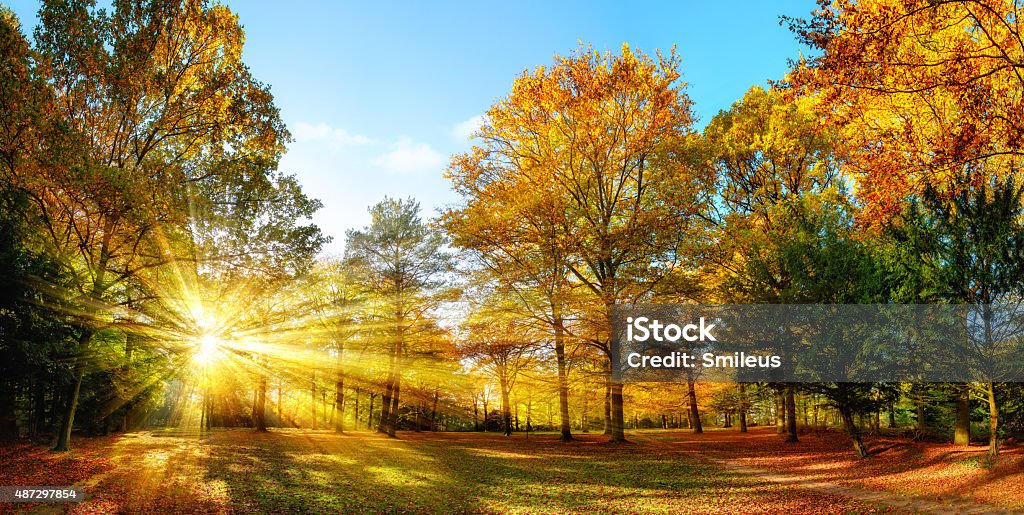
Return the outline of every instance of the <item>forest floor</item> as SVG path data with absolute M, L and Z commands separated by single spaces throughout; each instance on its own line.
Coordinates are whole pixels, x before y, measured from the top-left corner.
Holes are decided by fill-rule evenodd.
M 1024 513 L 1024 449 L 1020 446 L 1005 446 L 996 460 L 989 459 L 987 445 L 975 444 L 967 448 L 955 445 L 913 441 L 903 438 L 880 436 L 864 436 L 870 455 L 867 459 L 859 459 L 853 451 L 849 438 L 837 431 L 809 433 L 800 436 L 800 443 L 786 443 L 773 427 L 753 428 L 746 434 L 734 430 L 714 430 L 699 434 L 683 431 L 642 432 L 636 437 L 703 457 L 727 469 L 777 482 L 923 512 Z
M 611 444 L 600 434 L 583 435 L 567 445 L 548 435 L 506 437 L 489 433 L 400 433 L 396 440 L 370 433 L 335 434 L 321 431 L 284 430 L 256 433 L 249 430 L 222 430 L 202 435 L 168 431 L 144 432 L 100 438 L 77 438 L 72 452 L 57 455 L 38 445 L 19 444 L 0 447 L 0 485 L 81 485 L 88 496 L 84 503 L 61 505 L 0 505 L 0 512 L 26 508 L 33 512 L 120 513 L 484 512 L 489 513 L 605 512 L 676 513 L 905 513 L 911 511 L 990 511 L 990 504 L 1024 511 L 1024 453 L 1013 447 L 993 464 L 981 459 L 983 452 L 881 438 L 867 440 L 877 455 L 858 461 L 841 433 L 805 435 L 799 444 L 786 444 L 770 429 L 758 429 L 744 435 L 729 431 L 710 431 L 698 436 L 685 432 L 644 432 L 631 435 L 631 443 Z M 904 503 L 907 495 L 933 504 Z

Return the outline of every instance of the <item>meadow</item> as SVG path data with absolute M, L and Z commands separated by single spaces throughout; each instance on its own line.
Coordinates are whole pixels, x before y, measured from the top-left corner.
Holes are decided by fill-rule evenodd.
M 747 434 L 713 430 L 701 435 L 669 431 L 632 432 L 628 443 L 611 443 L 601 434 L 580 435 L 575 442 L 561 443 L 552 434 L 507 437 L 492 433 L 401 433 L 395 439 L 368 432 L 343 434 L 306 430 L 219 430 L 203 434 L 178 431 L 144 431 L 108 437 L 84 438 L 71 453 L 53 454 L 42 446 L 23 444 L 1 450 L 0 484 L 76 484 L 85 487 L 87 501 L 61 506 L 71 513 L 323 513 L 335 512 L 402 513 L 898 513 L 934 511 L 936 504 L 954 511 L 1024 508 L 1019 492 L 1024 488 L 1024 451 L 1010 446 L 994 464 L 983 463 L 984 447 L 972 449 L 883 438 L 868 439 L 879 451 L 865 461 L 848 452 L 843 435 L 835 433 L 807 434 L 799 445 L 786 445 L 772 428 L 759 428 Z

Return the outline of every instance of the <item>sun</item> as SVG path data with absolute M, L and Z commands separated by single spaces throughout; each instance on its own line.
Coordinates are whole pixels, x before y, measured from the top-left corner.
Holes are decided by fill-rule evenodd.
M 204 364 L 209 364 L 216 360 L 219 356 L 222 343 L 220 339 L 215 335 L 211 334 L 204 334 L 197 339 L 195 351 L 193 358 L 197 363 Z

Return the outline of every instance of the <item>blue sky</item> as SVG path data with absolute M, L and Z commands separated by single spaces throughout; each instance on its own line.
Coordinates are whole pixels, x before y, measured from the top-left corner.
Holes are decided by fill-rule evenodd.
M 677 46 L 700 126 L 740 97 L 751 86 L 784 76 L 788 59 L 796 57 L 800 49 L 792 34 L 779 24 L 779 15 L 805 15 L 815 7 L 814 1 L 746 2 L 485 2 L 298 2 L 285 6 L 283 1 L 227 1 L 239 16 L 247 35 L 244 58 L 258 79 L 270 84 L 283 117 L 295 138 L 280 166 L 299 177 L 307 193 L 325 203 L 315 220 L 334 240 L 327 252 L 341 253 L 346 229 L 362 227 L 368 222 L 367 207 L 387 195 L 419 199 L 427 216 L 458 200 L 441 175 L 450 154 L 470 148 L 466 135 L 483 111 L 509 91 L 515 77 L 525 69 L 550 63 L 553 55 L 571 53 L 581 41 L 601 50 L 616 50 L 625 42 L 648 53 Z M 17 0 L 12 6 L 27 27 L 34 25 L 38 2 Z

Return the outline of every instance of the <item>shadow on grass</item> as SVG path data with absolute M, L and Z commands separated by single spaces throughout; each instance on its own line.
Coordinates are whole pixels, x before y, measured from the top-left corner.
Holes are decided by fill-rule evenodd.
M 865 459 L 858 459 L 852 450 L 849 439 L 839 432 L 803 434 L 798 444 L 787 444 L 770 428 L 760 428 L 745 434 L 725 431 L 701 435 L 679 432 L 662 434 L 667 446 L 694 455 L 705 454 L 721 459 L 759 468 L 802 476 L 808 479 L 842 483 L 869 489 L 882 489 L 900 494 L 930 497 L 938 500 L 961 497 L 1017 509 L 1024 507 L 1024 500 L 1016 494 L 1024 488 L 1024 449 L 1018 446 L 1007 447 L 999 458 L 990 462 L 983 459 L 988 447 L 977 445 L 965 448 L 948 444 L 916 442 L 889 436 L 864 436 L 871 455 Z
M 352 435 L 291 431 L 274 431 L 267 433 L 235 432 L 212 436 L 204 443 L 211 448 L 205 464 L 207 481 L 226 483 L 233 508 L 242 511 L 305 513 L 336 512 L 523 512 L 605 511 L 624 512 L 659 511 L 684 512 L 717 510 L 750 512 L 813 511 L 831 505 L 838 512 L 862 511 L 869 508 L 852 500 L 807 492 L 796 493 L 780 486 L 720 470 L 712 464 L 641 443 L 608 445 L 601 437 L 583 438 L 573 443 L 560 443 L 554 438 L 506 438 L 494 435 L 458 434 L 405 434 L 400 441 L 368 433 Z

